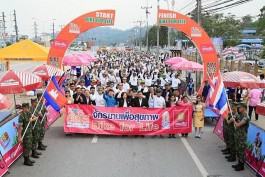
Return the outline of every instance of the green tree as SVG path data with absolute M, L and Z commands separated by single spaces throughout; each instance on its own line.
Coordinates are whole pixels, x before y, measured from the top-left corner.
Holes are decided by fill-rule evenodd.
M 236 20 L 234 16 L 232 15 L 225 16 L 222 14 L 204 14 L 202 17 L 202 26 L 207 33 L 210 37 L 223 37 L 225 46 L 228 45 L 234 45 L 238 44 L 239 39 L 241 36 L 241 31 L 243 28 L 242 23 L 240 20 Z M 246 18 L 246 22 L 250 23 L 248 18 Z
M 157 26 L 155 25 L 153 26 L 149 29 L 148 34 L 149 46 L 156 46 L 157 44 Z M 161 26 L 160 25 L 159 34 L 159 45 L 162 46 L 163 46 L 167 45 L 167 41 L 168 35 L 167 36 L 168 29 L 167 27 Z M 146 41 L 145 42 L 146 44 Z
M 260 13 L 261 12 L 259 16 L 259 18 L 257 24 L 257 33 L 264 37 L 265 35 L 265 5 L 264 7 L 260 9 Z

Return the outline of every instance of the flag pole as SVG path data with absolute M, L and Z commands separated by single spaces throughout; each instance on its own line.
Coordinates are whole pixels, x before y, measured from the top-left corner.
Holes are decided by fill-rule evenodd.
M 6 163 L 3 155 L 1 151 L 0 152 L 0 156 L 1 156 L 5 166 L 6 166 L 7 170 L 8 175 L 10 172 L 8 167 Z
M 33 113 L 32 114 L 30 119 L 32 119 L 37 109 L 37 108 L 39 105 L 41 101 L 41 99 L 42 99 L 45 92 L 48 86 L 49 85 L 52 78 L 53 77 L 51 77 L 48 84 L 44 90 L 44 92 L 43 92 L 41 97 L 40 100 L 39 100 L 37 105 Z M 31 122 L 29 120 L 29 123 L 28 123 L 24 132 L 21 138 L 23 140 L 24 137 Z M 20 142 L 14 154 L 14 157 L 16 155 L 21 143 Z M 37 119 L 35 123 L 35 125 L 38 119 L 38 116 Z
M 37 123 L 38 117 L 37 118 L 37 119 L 34 124 L 33 129 L 34 130 Z M 43 108 L 44 104 L 43 103 L 40 110 Z M 41 97 L 40 102 L 42 98 L 43 97 Z M 37 107 L 36 108 L 37 110 Z

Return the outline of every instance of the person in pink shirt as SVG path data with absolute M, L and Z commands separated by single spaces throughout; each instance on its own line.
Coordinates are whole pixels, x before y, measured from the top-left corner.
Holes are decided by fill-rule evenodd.
M 253 110 L 254 108 L 255 114 L 255 120 L 258 120 L 258 114 L 256 112 L 256 105 L 260 103 L 261 103 L 262 94 L 260 90 L 258 89 L 252 89 L 249 93 L 248 98 L 249 96 L 249 117 L 251 121 L 251 118 Z
M 192 106 L 193 105 L 192 102 L 189 101 L 187 96 L 185 95 L 184 95 L 181 100 L 180 100 L 176 103 L 180 106 Z M 188 133 L 183 134 L 185 133 L 180 134 L 183 136 L 181 137 L 188 137 Z

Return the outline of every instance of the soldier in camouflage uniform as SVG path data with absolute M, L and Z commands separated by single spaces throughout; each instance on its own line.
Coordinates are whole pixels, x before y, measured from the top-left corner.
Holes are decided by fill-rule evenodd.
M 32 132 L 32 157 L 35 158 L 39 158 L 39 155 L 43 155 L 39 152 L 37 152 L 37 147 L 39 139 L 39 134 L 40 120 L 38 116 L 39 116 L 38 110 L 35 111 L 36 107 L 37 109 L 37 103 L 38 105 L 37 99 L 31 99 L 31 104 L 30 111 L 32 115 L 34 112 L 34 116 L 38 117 L 36 118 L 38 119 L 32 122 L 32 127 L 34 127 L 34 125 L 36 126 L 35 127 Z M 35 122 L 37 122 L 36 125 L 35 124 Z
M 38 149 L 41 150 L 46 150 L 47 146 L 42 143 L 43 139 L 44 139 L 45 131 L 46 119 L 47 121 L 45 114 L 47 111 L 47 110 L 44 104 L 43 105 L 44 98 L 42 97 L 43 93 L 38 93 L 37 96 L 38 101 L 40 101 L 39 105 L 37 109 L 38 113 L 39 113 L 40 125 L 39 134 Z
M 229 126 L 227 122 L 227 118 L 228 119 L 230 115 L 229 113 L 228 117 L 223 120 L 223 136 L 225 144 L 226 144 L 226 148 L 222 150 L 220 151 L 222 151 L 224 155 L 226 155 L 230 154 L 229 139 Z
M 238 117 L 237 108 L 236 103 L 234 102 L 230 102 L 231 109 L 232 111 L 232 115 L 230 112 L 229 114 L 226 120 L 225 120 L 227 125 L 228 141 L 227 143 L 230 150 L 230 155 L 228 156 L 226 156 L 228 162 L 232 162 L 236 161 L 236 157 L 235 144 L 235 129 L 232 117 Z
M 32 146 L 32 126 L 33 128 L 32 121 L 33 121 L 37 119 L 34 115 L 32 118 L 32 114 L 30 112 L 28 103 L 23 103 L 22 106 L 23 111 L 22 112 L 19 117 L 18 123 L 19 121 L 18 132 L 18 139 L 19 143 L 23 143 L 23 149 L 24 165 L 29 166 L 33 166 L 33 163 L 35 163 L 35 161 L 30 159 L 29 157 Z M 26 132 L 24 137 L 22 141 L 22 136 L 24 133 L 25 132 Z M 27 130 L 26 129 L 27 126 L 29 122 L 31 122 L 30 123 Z
M 238 164 L 236 165 L 232 165 L 233 169 L 234 167 L 236 171 L 240 171 L 244 170 L 244 164 L 246 153 L 245 154 L 246 146 L 247 134 L 249 122 L 249 118 L 247 113 L 246 112 L 247 108 L 247 104 L 245 103 L 241 103 L 238 105 L 239 109 L 239 114 L 236 118 L 232 118 L 234 122 L 235 128 L 235 145 L 236 153 L 238 160 Z

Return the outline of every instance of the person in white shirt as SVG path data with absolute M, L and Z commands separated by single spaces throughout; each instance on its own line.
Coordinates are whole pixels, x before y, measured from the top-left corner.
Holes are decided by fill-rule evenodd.
M 121 83 L 121 78 L 119 77 L 119 73 L 116 73 L 115 80 L 114 84 L 115 83 L 116 84 Z
M 169 82 L 168 79 L 167 80 L 165 73 L 161 79 L 160 77 L 160 87 L 164 89 L 165 89 L 165 84 Z
M 133 90 L 137 90 L 138 81 L 138 77 L 136 72 L 134 73 L 133 74 L 130 78 L 129 83 L 130 83 Z
M 174 90 L 178 89 L 179 85 L 180 83 L 181 85 L 181 83 L 180 79 L 179 79 L 177 74 L 176 73 L 174 77 L 172 77 L 172 87 Z
M 138 93 L 140 91 L 145 95 L 146 95 L 149 91 L 147 85 L 146 87 L 145 82 L 143 79 L 140 83 L 140 85 L 138 87 Z M 144 96 L 144 98 L 145 97 L 147 96 Z
M 152 84 L 152 79 L 150 75 L 145 75 L 145 82 L 146 86 L 150 87 Z
M 153 108 L 164 108 L 166 107 L 166 103 L 164 98 L 162 96 L 162 91 L 161 89 L 157 89 L 156 91 L 156 95 L 155 96 L 153 90 L 151 93 L 150 99 L 153 100 Z M 164 136 L 160 135 L 161 138 L 164 138 Z M 153 136 L 153 137 L 157 137 L 155 136 L 157 135 Z
M 102 86 L 106 86 L 109 81 L 108 76 L 106 73 L 103 73 L 101 77 L 100 76 L 100 81 Z
M 96 94 L 95 99 L 96 106 L 99 106 L 104 107 L 106 104 L 106 102 L 103 96 L 103 90 L 100 86 L 98 89 L 98 94 Z
M 153 96 L 153 100 L 154 108 L 164 108 L 166 107 L 166 103 L 164 97 L 162 97 L 162 91 L 161 89 L 157 89 L 156 91 L 156 95 L 152 95 L 151 93 L 151 99 Z
M 127 78 L 125 77 L 122 79 L 123 89 L 125 92 L 128 92 L 130 88 L 130 86 L 127 82 Z

